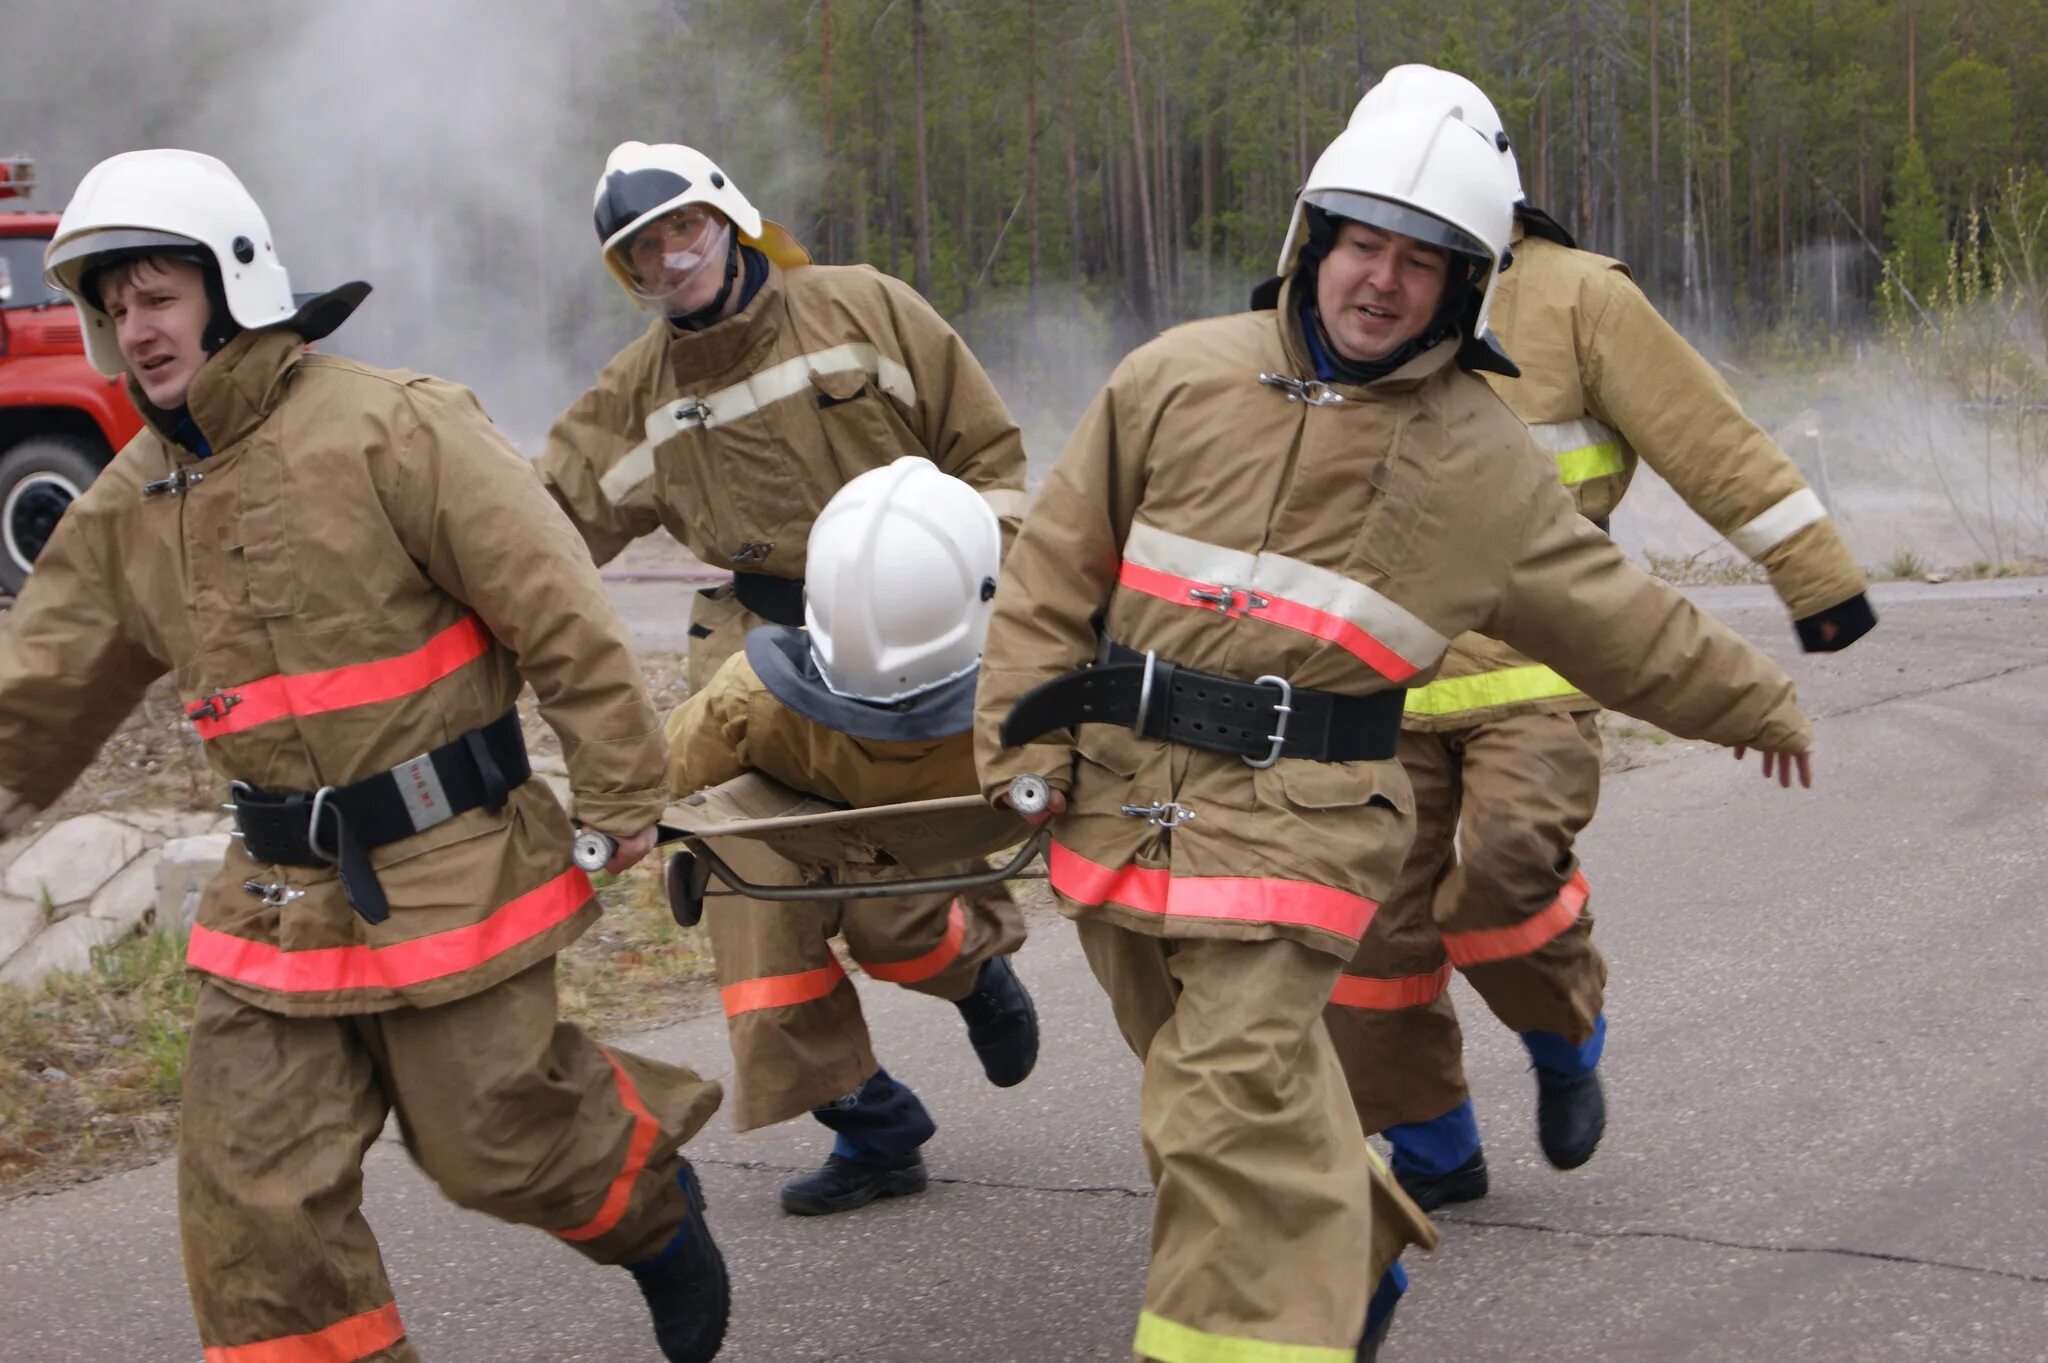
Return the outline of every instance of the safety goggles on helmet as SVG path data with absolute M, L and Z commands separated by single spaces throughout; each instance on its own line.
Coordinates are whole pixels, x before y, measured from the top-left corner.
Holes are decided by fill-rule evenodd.
M 1381 230 L 1406 236 L 1424 243 L 1490 263 L 1494 257 L 1492 251 L 1476 237 L 1434 215 L 1378 197 L 1339 190 L 1325 189 L 1306 192 L 1302 198 L 1335 219 L 1355 221 Z

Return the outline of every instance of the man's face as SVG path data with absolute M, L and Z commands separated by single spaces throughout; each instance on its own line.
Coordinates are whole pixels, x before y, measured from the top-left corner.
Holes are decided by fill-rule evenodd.
M 728 242 L 723 216 L 700 205 L 689 205 L 654 220 L 635 233 L 624 245 L 627 266 L 644 297 L 659 301 L 668 314 L 681 316 L 699 311 L 711 304 L 723 283 Z
M 114 326 L 119 353 L 150 403 L 163 410 L 176 410 L 185 404 L 191 382 L 208 357 L 202 342 L 212 312 L 201 267 L 179 260 L 145 261 L 127 269 L 114 269 L 101 285 L 102 305 Z
M 1319 268 L 1316 303 L 1323 325 L 1340 356 L 1357 363 L 1381 360 L 1424 331 L 1436 312 L 1443 295 L 1449 263 L 1445 250 L 1410 237 L 1349 220 L 1342 224 L 1334 247 Z

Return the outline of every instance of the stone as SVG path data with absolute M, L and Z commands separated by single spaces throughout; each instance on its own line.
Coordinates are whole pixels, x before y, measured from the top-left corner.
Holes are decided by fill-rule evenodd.
M 95 918 L 88 914 L 78 916 L 50 925 L 0 967 L 0 984 L 32 985 L 54 971 L 86 972 L 92 968 L 92 952 L 131 934 L 132 928 Z
M 161 853 L 151 850 L 135 858 L 96 893 L 91 901 L 89 912 L 95 918 L 134 927 L 144 925 L 154 912 L 158 901 L 156 867 Z
M 41 902 L 10 896 L 0 896 L 0 963 L 4 963 L 46 926 L 47 914 Z
M 58 908 L 89 899 L 143 851 L 148 841 L 141 830 L 101 814 L 91 814 L 64 821 L 46 830 L 8 868 L 0 886 L 5 893 L 22 898 L 44 900 Z
M 164 844 L 154 864 L 156 926 L 159 931 L 177 933 L 188 931 L 193 923 L 203 890 L 224 863 L 231 841 L 227 833 L 214 833 L 172 840 Z

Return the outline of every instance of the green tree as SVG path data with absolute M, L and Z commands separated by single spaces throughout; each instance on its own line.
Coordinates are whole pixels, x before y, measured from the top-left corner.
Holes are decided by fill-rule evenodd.
M 1948 246 L 1942 206 L 1935 190 L 1919 140 L 1910 139 L 1892 183 L 1892 200 L 1886 211 L 1885 228 L 1890 250 L 1886 260 L 1892 275 L 1916 298 L 1925 300 L 1947 274 Z
M 2015 123 L 2014 100 L 2010 77 L 2005 70 L 1966 56 L 1949 64 L 1928 86 L 1928 153 L 1930 169 L 1956 205 L 1975 207 L 1980 197 L 1998 184 L 2010 162 Z

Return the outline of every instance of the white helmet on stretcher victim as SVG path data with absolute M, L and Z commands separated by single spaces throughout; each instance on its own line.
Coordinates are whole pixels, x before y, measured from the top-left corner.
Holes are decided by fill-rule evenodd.
M 1405 64 L 1392 68 L 1361 99 L 1349 120 L 1355 125 L 1360 119 L 1410 108 L 1451 106 L 1459 118 L 1493 143 L 1515 185 L 1517 203 L 1526 199 L 1511 143 L 1496 107 L 1476 83 L 1456 73 L 1421 64 Z
M 653 303 L 676 286 L 672 277 L 665 287 L 637 279 L 629 253 L 633 238 L 652 223 L 696 208 L 712 210 L 733 226 L 741 243 L 756 247 L 785 269 L 810 263 L 809 254 L 784 227 L 764 218 L 710 157 L 688 146 L 627 141 L 614 148 L 596 185 L 593 213 L 606 267 L 629 294 L 642 303 Z
M 835 494 L 812 525 L 807 548 L 805 615 L 811 650 L 825 684 L 835 694 L 874 703 L 898 703 L 971 673 L 978 665 L 990 619 L 1000 563 L 1001 535 L 998 517 L 982 494 L 922 457 L 907 456 L 852 479 Z
M 298 311 L 285 267 L 278 258 L 264 213 L 231 169 L 215 157 L 187 150 L 157 149 L 123 153 L 98 163 L 84 178 L 64 211 L 44 258 L 46 281 L 73 299 L 82 320 L 87 358 L 98 372 L 111 376 L 125 372 L 114 330 L 99 297 L 89 296 L 83 282 L 94 262 L 108 255 L 146 253 L 206 253 L 218 268 L 227 309 L 239 327 L 254 329 L 291 320 Z
M 1276 272 L 1289 274 L 1308 235 L 1306 210 L 1310 204 L 1337 218 L 1356 221 L 1422 241 L 1479 262 L 1484 272 L 1472 282 L 1481 295 L 1473 334 L 1484 333 L 1498 276 L 1508 251 L 1518 190 L 1493 143 L 1462 119 L 1450 103 L 1437 104 L 1361 114 L 1323 151 L 1299 194 Z

